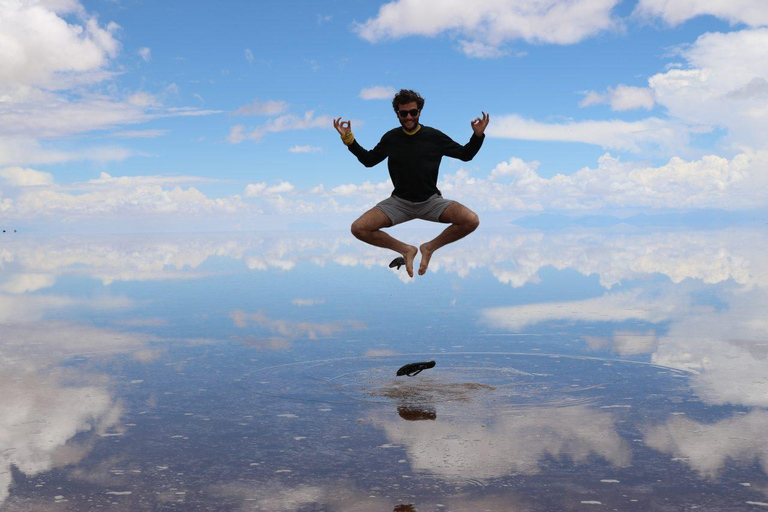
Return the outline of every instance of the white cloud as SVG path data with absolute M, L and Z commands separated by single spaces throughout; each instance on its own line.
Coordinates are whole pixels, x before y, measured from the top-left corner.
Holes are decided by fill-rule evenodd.
M 369 180 L 360 185 L 354 184 L 346 184 L 335 187 L 331 190 L 331 195 L 342 196 L 354 196 L 359 197 L 362 195 L 366 195 L 372 198 L 378 197 L 391 190 L 393 186 L 390 179 L 373 185 Z
M 239 196 L 216 199 L 209 198 L 192 186 L 185 188 L 177 185 L 171 188 L 159 183 L 153 183 L 153 178 L 146 184 L 141 183 L 141 179 L 135 180 L 128 178 L 115 178 L 105 182 L 108 186 L 85 185 L 84 194 L 52 188 L 23 191 L 16 199 L 8 215 L 17 218 L 45 217 L 58 216 L 70 220 L 85 218 L 97 219 L 106 215 L 120 216 L 141 214 L 156 215 L 188 215 L 218 213 L 228 214 L 246 211 L 250 208 L 243 203 Z M 161 179 L 165 183 L 169 180 Z
M 614 88 L 610 86 L 607 91 L 602 94 L 591 91 L 587 92 L 585 98 L 581 101 L 579 106 L 584 107 L 599 104 L 610 104 L 612 110 L 617 111 L 623 111 L 641 108 L 648 110 L 653 108 L 655 102 L 652 90 L 648 88 L 628 86 L 621 84 Z
M 0 164 L 50 164 L 66 162 L 82 162 L 86 161 L 99 163 L 118 162 L 136 154 L 135 152 L 129 149 L 117 146 L 97 146 L 74 151 L 63 151 L 42 149 L 38 144 L 22 145 L 9 151 L 3 151 L 2 142 L 0 142 Z
M 236 144 L 242 142 L 245 138 L 244 134 L 245 128 L 243 125 L 234 125 L 230 130 L 227 140 L 231 143 Z
M 289 148 L 289 152 L 294 153 L 313 153 L 322 152 L 322 147 L 313 146 L 307 145 L 297 145 Z
M 522 129 L 531 130 L 530 139 L 553 140 L 573 140 L 598 144 L 604 147 L 634 151 L 657 148 L 667 155 L 678 155 L 687 145 L 689 135 L 710 132 L 717 128 L 725 130 L 724 140 L 732 150 L 744 151 L 749 149 L 768 150 L 768 63 L 763 48 L 768 47 L 768 28 L 756 28 L 724 33 L 704 33 L 693 43 L 675 48 L 673 52 L 686 62 L 667 65 L 667 71 L 649 77 L 648 88 L 620 85 L 609 88 L 603 93 L 588 90 L 580 106 L 608 103 L 612 109 L 620 111 L 638 108 L 662 107 L 669 116 L 668 122 L 653 118 L 626 124 L 614 121 L 593 121 L 552 125 L 530 122 L 511 115 L 508 121 L 511 126 L 499 127 L 497 121 L 489 126 L 488 133 L 523 138 Z M 761 18 L 750 14 L 758 6 L 757 2 L 677 1 L 641 2 L 645 9 L 662 8 L 680 14 L 703 13 L 708 8 L 718 10 L 729 9 L 753 20 Z M 581 128 L 588 132 L 580 135 L 571 130 Z M 768 17 L 761 0 L 762 17 Z
M 325 299 L 292 299 L 292 304 L 297 306 L 304 307 L 312 306 L 321 305 L 325 303 Z
M 584 168 L 569 175 L 556 175 L 551 178 L 543 178 L 537 172 L 538 162 L 527 162 L 514 158 L 495 167 L 487 179 L 471 177 L 464 169 L 453 175 L 445 175 L 438 184 L 444 195 L 465 204 L 478 205 L 479 210 L 514 210 L 518 211 L 563 210 L 612 210 L 628 208 L 679 209 L 718 208 L 733 210 L 765 207 L 768 176 L 763 171 L 768 163 L 768 154 L 764 153 L 740 154 L 730 160 L 715 156 L 706 156 L 699 160 L 688 161 L 673 157 L 667 164 L 657 167 L 648 167 L 632 162 L 625 163 L 607 154 L 599 158 L 597 168 Z M 333 189 L 340 194 L 344 191 Z
M 367 100 L 371 100 L 384 99 L 391 100 L 396 95 L 397 91 L 394 87 L 388 86 L 374 86 L 362 89 L 359 94 L 360 98 Z
M 462 47 L 477 56 L 489 56 L 492 47 L 498 47 L 506 41 L 521 40 L 533 43 L 572 44 L 607 30 L 613 29 L 617 23 L 610 13 L 619 0 L 574 0 L 567 2 L 555 0 L 510 0 L 502 2 L 495 0 L 480 0 L 470 3 L 454 0 L 395 0 L 381 7 L 377 16 L 354 26 L 354 30 L 363 38 L 371 42 L 417 35 L 433 37 L 443 33 L 461 37 L 466 40 Z
M 9 199 L 5 199 L 1 196 L 3 196 L 2 190 L 0 190 L 0 212 L 3 212 L 9 210 L 13 207 L 13 200 Z
M 288 104 L 284 101 L 271 100 L 262 102 L 262 101 L 255 100 L 250 104 L 239 107 L 233 114 L 245 116 L 258 115 L 272 116 L 281 114 L 287 110 Z
M 766 203 L 768 176 L 762 171 L 768 164 L 768 153 L 739 154 L 731 160 L 714 156 L 691 161 L 674 158 L 660 167 L 649 167 L 631 162 L 623 162 L 608 154 L 601 157 L 596 168 L 583 168 L 572 174 L 544 178 L 539 173 L 539 163 L 515 158 L 499 164 L 484 178 L 474 177 L 463 169 L 442 177 L 438 185 L 445 196 L 459 201 L 478 211 L 580 211 L 620 212 L 631 209 L 680 210 L 715 208 L 731 210 L 746 210 L 763 207 Z M 215 212 L 225 215 L 248 212 L 278 214 L 358 213 L 373 206 L 392 191 L 391 181 L 350 183 L 330 187 L 320 184 L 301 191 L 284 179 L 270 186 L 265 182 L 248 184 L 243 193 L 216 198 L 207 196 L 194 187 L 182 188 L 183 185 L 218 181 L 212 178 L 169 175 L 115 177 L 103 172 L 98 179 L 63 187 L 53 184 L 22 188 L 2 203 L 7 217 L 31 220 L 61 214 L 95 218 L 108 214 L 144 213 L 150 215 Z M 255 199 L 243 203 L 243 196 Z
M 147 47 L 143 47 L 138 50 L 139 54 L 144 61 L 147 62 L 151 61 L 152 56 L 151 55 L 151 49 Z
M 491 173 L 488 179 L 492 181 L 509 176 L 520 178 L 530 177 L 534 175 L 541 162 L 536 161 L 532 162 L 526 162 L 519 158 L 512 158 L 507 162 L 503 162 L 492 169 Z
M 139 176 L 131 176 L 115 177 L 105 172 L 101 172 L 98 179 L 90 180 L 87 183 L 91 185 L 95 185 L 127 188 L 145 186 L 153 186 L 157 185 L 166 186 L 173 184 L 182 184 L 200 182 L 214 182 L 219 180 L 210 178 L 194 176 L 165 176 L 161 175 Z
M 148 129 L 146 130 L 129 130 L 117 132 L 110 135 L 111 137 L 120 138 L 155 138 L 160 137 L 168 133 L 170 130 L 154 129 Z
M 43 186 L 53 184 L 53 176 L 49 173 L 34 170 L 30 168 L 12 167 L 0 169 L 0 178 L 5 179 L 11 186 Z
M 311 59 L 306 61 L 307 62 L 313 72 L 318 72 L 321 68 L 321 66 L 317 60 Z
M 610 90 L 610 104 L 612 109 L 616 111 L 623 111 L 641 108 L 649 110 L 653 108 L 655 101 L 651 90 L 648 88 L 628 86 L 622 84 Z
M 768 25 L 768 11 L 764 0 L 639 0 L 635 10 L 636 15 L 648 17 L 659 17 L 669 24 L 674 26 L 701 15 L 712 15 L 726 20 L 732 24 L 741 23 L 754 27 Z
M 76 100 L 65 100 L 51 93 L 44 93 L 33 101 L 0 103 L 0 137 L 25 141 L 28 146 L 40 146 L 34 139 L 67 137 L 92 131 L 107 129 L 126 124 L 135 124 L 161 118 L 213 114 L 217 111 L 182 108 L 166 108 L 162 106 L 157 96 L 144 92 L 137 92 L 119 100 L 96 95 L 86 95 Z M 0 143 L 0 154 L 4 146 Z
M 303 116 L 299 116 L 292 114 L 283 115 L 269 120 L 263 125 L 257 127 L 251 131 L 246 133 L 244 126 L 240 125 L 235 126 L 231 129 L 228 140 L 233 143 L 239 143 L 246 139 L 252 140 L 256 142 L 260 142 L 263 136 L 269 133 L 275 133 L 284 131 L 303 130 L 318 128 L 325 129 L 331 129 L 333 119 L 329 116 L 315 116 L 314 111 L 307 111 Z
M 250 63 L 252 63 L 254 60 L 254 55 L 251 49 L 245 49 L 244 56 L 245 54 L 245 59 Z
M 11 137 L 51 138 L 67 136 L 111 127 L 121 124 L 136 123 L 150 119 L 143 110 L 151 100 L 147 95 L 135 95 L 125 101 L 115 101 L 101 97 L 91 97 L 76 101 L 59 101 L 52 94 L 43 101 L 8 104 L 0 104 L 0 135 Z
M 687 126 L 682 123 L 655 118 L 650 118 L 638 121 L 606 120 L 575 121 L 560 123 L 546 123 L 528 119 L 515 115 L 502 115 L 495 118 L 486 131 L 489 136 L 493 137 L 513 139 L 570 142 L 577 142 L 597 145 L 603 148 L 636 152 L 643 152 L 649 148 L 660 148 L 668 152 L 687 146 L 689 138 Z
M 136 106 L 142 108 L 153 107 L 157 107 L 161 105 L 159 100 L 156 95 L 151 94 L 145 91 L 138 91 L 126 97 L 126 102 L 131 105 Z
M 295 190 L 295 187 L 291 183 L 287 182 L 282 182 L 275 186 L 267 188 L 266 191 L 267 194 L 278 194 L 291 192 Z
M 680 55 L 687 61 L 687 67 L 656 74 L 648 80 L 657 103 L 666 108 L 670 116 L 693 126 L 700 125 L 720 127 L 727 130 L 729 142 L 739 147 L 747 146 L 760 149 L 768 149 L 768 71 L 768 60 L 763 49 L 768 46 L 768 28 L 725 33 L 708 33 L 701 36 L 692 44 L 679 50 Z
M 254 197 L 268 195 L 275 195 L 293 192 L 296 187 L 289 182 L 282 181 L 278 184 L 270 187 L 264 182 L 247 185 L 244 194 L 247 197 Z
M 248 184 L 243 194 L 247 197 L 253 197 L 258 196 L 264 194 L 267 188 L 267 184 L 264 182 L 254 184 Z
M 56 163 L 73 160 L 79 160 L 74 152 L 55 150 L 44 148 L 39 141 L 26 137 L 6 138 L 0 138 L 0 165 L 34 165 Z
M 124 159 L 133 153 L 121 148 L 88 148 L 77 150 L 57 150 L 49 143 L 43 148 L 39 139 L 66 138 L 93 131 L 165 117 L 209 114 L 214 112 L 183 108 L 163 108 L 162 98 L 171 88 L 158 96 L 145 91 L 130 93 L 121 92 L 112 84 L 94 89 L 119 75 L 120 71 L 109 70 L 120 49 L 120 45 L 115 36 L 120 27 L 113 23 L 102 26 L 96 16 L 89 14 L 77 0 L 48 1 L 28 0 L 8 0 L 0 3 L 0 165 L 32 165 L 80 160 L 109 161 Z M 138 51 L 147 60 L 151 54 L 148 47 Z
M 494 45 L 492 45 L 478 41 L 473 41 L 459 40 L 459 46 L 462 52 L 469 57 L 480 58 L 485 59 L 502 57 L 508 54 L 509 52 Z
M 11 0 L 0 3 L 0 75 L 0 87 L 24 85 L 58 88 L 57 82 L 67 79 L 67 75 L 77 74 L 81 80 L 90 81 L 89 74 L 98 71 L 117 55 L 120 46 L 114 35 L 119 26 L 111 22 L 103 29 L 95 17 L 88 17 L 79 2 L 47 3 L 32 1 Z M 73 12 L 78 15 L 78 22 L 70 24 L 59 15 Z

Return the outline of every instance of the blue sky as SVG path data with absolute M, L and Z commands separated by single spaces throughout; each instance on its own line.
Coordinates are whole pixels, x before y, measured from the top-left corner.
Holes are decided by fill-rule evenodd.
M 140 226 L 151 220 L 181 226 L 190 216 L 208 219 L 214 225 L 247 228 L 279 218 L 354 218 L 391 192 L 385 164 L 366 170 L 344 148 L 329 121 L 334 117 L 350 118 L 356 138 L 369 149 L 397 122 L 389 104 L 394 89 L 413 88 L 427 98 L 421 120 L 464 144 L 471 134 L 470 121 L 484 110 L 492 115 L 484 147 L 471 163 L 444 159 L 439 188 L 479 212 L 490 211 L 513 217 L 544 212 L 620 214 L 712 208 L 748 210 L 764 209 L 768 146 L 768 60 L 763 50 L 768 44 L 768 6 L 761 0 L 746 0 L 737 4 L 723 0 L 553 0 L 462 3 L 415 0 L 348 2 L 232 2 L 222 7 L 203 2 L 169 2 L 46 0 L 0 0 L 0 218 L 4 225 L 86 224 L 98 221 Z

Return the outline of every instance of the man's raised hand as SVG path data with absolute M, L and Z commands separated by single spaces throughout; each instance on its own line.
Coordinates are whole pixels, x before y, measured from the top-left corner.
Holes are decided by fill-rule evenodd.
M 342 136 L 346 133 L 351 132 L 351 121 L 349 120 L 345 121 L 341 121 L 341 117 L 334 119 L 334 127 Z
M 471 123 L 472 128 L 476 136 L 480 136 L 483 134 L 489 122 L 489 115 L 482 111 L 482 118 L 479 117 L 474 119 Z

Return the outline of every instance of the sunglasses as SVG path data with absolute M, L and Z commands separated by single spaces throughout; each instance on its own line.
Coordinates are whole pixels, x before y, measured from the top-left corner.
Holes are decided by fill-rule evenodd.
M 406 118 L 409 113 L 413 118 L 417 117 L 420 111 L 417 109 L 412 109 L 410 110 L 398 110 L 398 116 L 402 118 Z

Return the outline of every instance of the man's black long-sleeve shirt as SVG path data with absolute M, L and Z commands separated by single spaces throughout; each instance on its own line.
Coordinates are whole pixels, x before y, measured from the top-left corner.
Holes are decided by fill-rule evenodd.
M 384 135 L 374 149 L 367 151 L 354 141 L 347 147 L 365 167 L 372 167 L 387 158 L 390 176 L 395 188 L 392 194 L 402 199 L 414 202 L 422 202 L 438 192 L 437 183 L 439 167 L 443 155 L 469 162 L 477 153 L 481 147 L 485 136 L 478 136 L 474 134 L 466 145 L 462 146 L 443 133 L 436 129 L 422 125 L 415 134 L 409 135 L 400 127 L 391 130 Z

